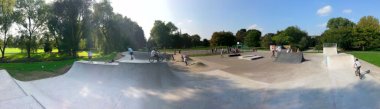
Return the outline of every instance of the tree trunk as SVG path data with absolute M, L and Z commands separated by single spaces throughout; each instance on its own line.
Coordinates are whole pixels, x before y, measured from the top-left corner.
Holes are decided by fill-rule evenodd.
M 362 51 L 366 50 L 365 49 L 364 45 L 363 47 L 362 45 Z
M 5 57 L 5 51 L 7 44 L 7 31 L 5 31 L 4 34 L 3 47 L 1 50 L 2 58 L 1 56 L 2 61 Z
M 27 44 L 27 53 L 28 57 L 26 58 L 30 59 L 31 58 L 30 54 L 31 50 L 31 40 L 32 34 L 31 30 L 32 32 L 31 27 L 31 19 L 29 16 L 28 20 L 29 24 L 28 23 L 29 27 L 28 29 L 29 33 Z

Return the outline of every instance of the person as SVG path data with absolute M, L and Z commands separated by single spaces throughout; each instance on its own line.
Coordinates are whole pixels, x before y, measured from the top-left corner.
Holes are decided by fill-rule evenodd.
M 183 55 L 183 60 L 186 65 L 187 67 L 188 65 L 188 58 L 186 54 Z
M 128 48 L 128 51 L 130 55 L 132 61 L 134 58 L 133 53 L 133 49 L 132 48 Z
M 360 77 L 361 79 L 360 67 L 361 69 L 361 64 L 357 58 L 354 63 L 354 68 L 356 69 L 355 74 L 355 75 Z
M 154 48 L 151 52 L 151 57 L 153 57 L 157 59 L 157 63 L 158 61 L 158 57 L 157 52 Z
M 89 50 L 88 53 L 88 58 L 91 63 L 92 61 L 92 57 L 93 55 L 91 50 Z
M 220 53 L 221 57 L 223 57 L 223 55 L 224 49 L 222 47 Z

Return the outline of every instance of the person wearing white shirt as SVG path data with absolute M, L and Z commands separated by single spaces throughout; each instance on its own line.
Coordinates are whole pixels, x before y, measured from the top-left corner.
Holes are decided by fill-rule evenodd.
M 354 68 L 357 70 L 355 72 L 356 76 L 361 76 L 360 72 L 361 64 L 357 58 L 354 63 Z
M 157 59 L 157 63 L 159 61 L 158 57 L 158 53 L 154 48 L 151 52 L 151 57 L 155 57 Z

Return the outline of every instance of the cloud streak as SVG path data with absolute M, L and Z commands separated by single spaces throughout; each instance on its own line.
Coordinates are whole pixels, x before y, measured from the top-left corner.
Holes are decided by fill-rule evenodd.
M 322 16 L 328 16 L 332 11 L 332 6 L 328 5 L 325 6 L 317 10 L 317 15 Z
M 256 29 L 262 31 L 263 31 L 263 28 L 260 27 L 256 24 L 254 24 L 250 26 L 249 25 L 248 29 Z
M 343 13 L 347 14 L 351 14 L 352 13 L 352 9 L 346 9 L 342 11 Z

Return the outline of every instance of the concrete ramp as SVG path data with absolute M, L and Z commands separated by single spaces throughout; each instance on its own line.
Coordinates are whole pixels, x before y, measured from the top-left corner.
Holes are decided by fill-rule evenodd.
M 333 55 L 337 55 L 338 54 L 337 45 L 336 43 L 324 43 L 323 46 L 323 55 L 328 56 Z
M 43 108 L 39 103 L 39 102 L 35 100 L 32 96 L 26 94 L 24 91 L 14 79 L 4 70 L 0 70 L 0 109 L 43 109 Z
M 275 62 L 288 63 L 300 63 L 304 61 L 303 53 L 301 52 L 288 53 L 286 52 L 278 52 L 277 56 L 275 60 Z
M 331 69 L 342 69 L 340 70 L 348 69 L 352 69 L 353 67 L 354 59 L 355 59 L 353 55 L 347 54 L 340 54 L 338 55 L 333 55 L 326 57 L 327 65 L 328 68 Z

